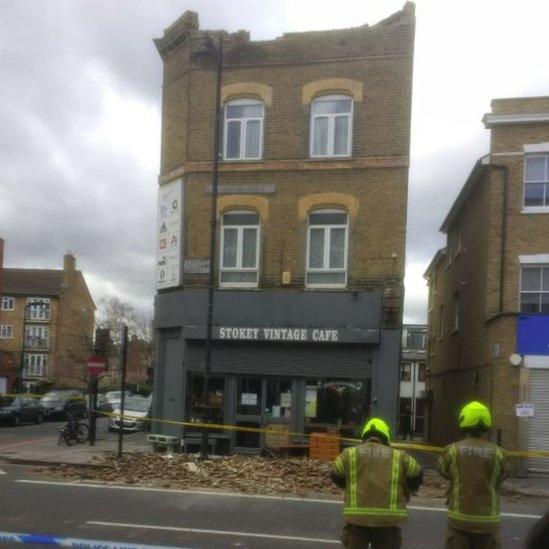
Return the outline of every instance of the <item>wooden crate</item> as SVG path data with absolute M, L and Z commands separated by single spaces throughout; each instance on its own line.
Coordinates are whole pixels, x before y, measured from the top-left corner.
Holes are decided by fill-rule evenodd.
M 289 445 L 291 441 L 290 433 L 290 426 L 285 424 L 267 423 L 266 428 L 270 431 L 265 436 L 265 445 L 270 448 L 285 447 Z
M 332 461 L 339 455 L 341 446 L 341 438 L 339 434 L 327 433 L 312 433 L 310 436 L 309 459 L 317 459 L 327 461 Z

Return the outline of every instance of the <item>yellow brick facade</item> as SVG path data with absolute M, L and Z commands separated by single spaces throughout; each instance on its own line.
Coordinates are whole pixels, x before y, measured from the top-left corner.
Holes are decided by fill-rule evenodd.
M 289 34 L 271 41 L 251 42 L 245 33 L 224 36 L 225 58 L 222 92 L 223 102 L 236 98 L 262 99 L 264 105 L 263 154 L 259 161 L 224 161 L 220 165 L 218 215 L 230 209 L 251 209 L 259 213 L 261 227 L 259 288 L 304 289 L 308 213 L 319 206 L 343 209 L 349 213 L 348 290 L 380 290 L 383 294 L 387 315 L 399 322 L 402 309 L 408 169 L 409 159 L 414 18 L 413 6 L 407 3 L 404 10 L 374 26 L 330 31 Z M 201 33 L 195 28 L 177 28 L 177 23 L 165 31 L 165 37 L 157 43 L 164 62 L 162 149 L 160 184 L 182 177 L 184 182 L 185 226 L 184 255 L 186 259 L 207 259 L 209 252 L 209 232 L 211 169 L 216 67 L 194 62 L 191 38 L 197 40 Z M 310 159 L 311 99 L 335 93 L 353 98 L 352 154 L 347 158 Z M 207 275 L 187 275 L 183 278 L 183 288 L 206 286 Z M 223 186 L 238 187 L 240 191 L 223 194 Z M 289 283 L 282 284 L 282 272 L 290 274 Z M 253 189 L 259 186 L 272 189 L 264 194 Z
M 520 369 L 510 364 L 509 356 L 516 351 L 516 329 L 520 298 L 520 255 L 549 254 L 549 213 L 526 213 L 523 204 L 524 182 L 524 145 L 549 143 L 549 123 L 492 123 L 488 114 L 485 122 L 491 129 L 491 153 L 479 161 L 451 210 L 442 228 L 448 235 L 447 246 L 432 262 L 427 272 L 429 284 L 429 330 L 427 386 L 432 396 L 428 434 L 431 442 L 444 443 L 458 436 L 457 415 L 460 406 L 472 398 L 479 398 L 491 406 L 494 416 L 493 439 L 500 437 L 505 448 L 518 448 L 520 443 L 514 405 L 520 401 L 519 386 Z M 491 114 L 520 116 L 526 113 L 549 113 L 549 97 L 493 100 Z M 453 330 L 456 292 L 459 296 L 459 330 Z M 459 253 L 448 262 L 449 249 L 455 250 L 457 230 L 461 244 Z M 441 312 L 445 329 L 440 337 Z

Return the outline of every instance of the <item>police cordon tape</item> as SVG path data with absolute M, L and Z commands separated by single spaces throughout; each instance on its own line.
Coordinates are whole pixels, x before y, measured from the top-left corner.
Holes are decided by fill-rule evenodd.
M 275 436 L 283 436 L 305 438 L 309 438 L 317 433 L 300 433 L 283 430 L 264 428 L 245 427 L 237 425 L 193 422 L 158 418 L 140 417 L 131 416 L 126 414 L 122 415 L 96 410 L 96 414 L 125 420 L 149 422 L 152 423 L 161 423 L 198 429 L 209 429 L 267 434 Z M 443 453 L 446 448 L 432 445 L 419 444 L 400 442 L 392 442 L 391 446 L 396 448 L 410 450 L 433 453 Z M 513 458 L 549 458 L 549 450 L 530 450 L 526 451 L 504 450 L 504 454 L 508 457 Z M 325 434 L 327 438 L 332 438 L 335 440 L 357 444 L 362 443 L 361 439 Z
M 69 547 L 77 549 L 157 549 L 161 547 L 164 549 L 182 549 L 173 546 L 169 547 L 165 545 L 149 545 L 129 543 L 125 543 L 97 540 L 70 538 L 49 535 L 20 533 L 4 532 L 0 531 L 0 543 L 36 544 Z

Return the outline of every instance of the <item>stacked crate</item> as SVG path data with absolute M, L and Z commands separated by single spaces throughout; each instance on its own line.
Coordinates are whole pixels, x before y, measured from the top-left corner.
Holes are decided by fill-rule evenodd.
M 312 433 L 310 437 L 309 458 L 318 460 L 331 461 L 335 459 L 340 454 L 341 440 L 340 433 L 331 433 Z

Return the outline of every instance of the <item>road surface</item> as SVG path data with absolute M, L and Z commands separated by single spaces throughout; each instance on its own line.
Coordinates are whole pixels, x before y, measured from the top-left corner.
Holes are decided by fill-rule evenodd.
M 341 509 L 339 503 L 319 500 L 307 500 L 184 491 L 75 483 L 46 477 L 34 468 L 0 463 L 0 468 L 6 474 L 0 474 L 0 531 L 45 534 L 78 538 L 201 549 L 212 549 L 232 547 L 255 549 L 303 549 L 313 547 L 337 547 L 341 520 Z M 434 501 L 413 501 L 408 524 L 403 528 L 404 548 L 426 548 L 441 547 L 445 531 L 444 511 Z M 506 504 L 503 522 L 503 548 L 508 549 L 519 547 L 528 530 L 547 507 L 543 500 L 524 499 L 516 504 Z

